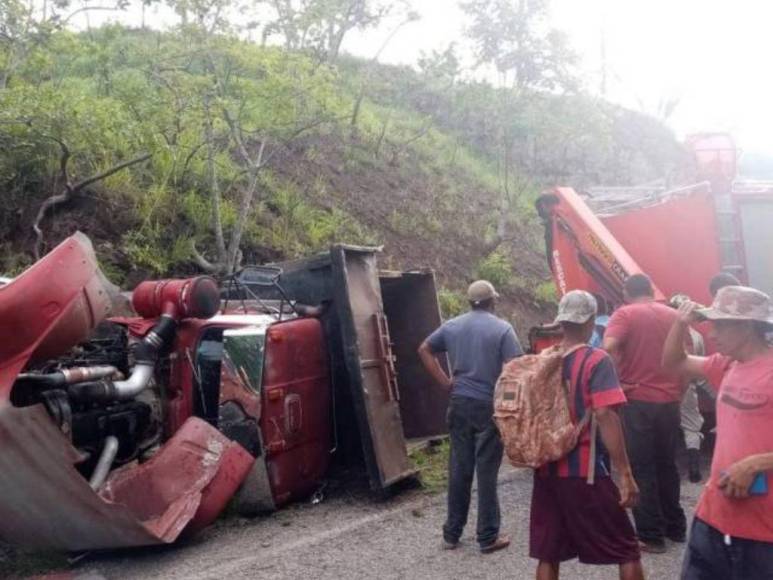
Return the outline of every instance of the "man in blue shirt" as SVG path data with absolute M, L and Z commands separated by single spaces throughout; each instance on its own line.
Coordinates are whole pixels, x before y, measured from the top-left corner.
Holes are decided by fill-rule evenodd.
M 449 465 L 448 517 L 443 529 L 444 548 L 451 549 L 457 547 L 468 517 L 473 475 L 477 472 L 478 502 L 477 540 L 484 554 L 508 547 L 509 537 L 499 534 L 500 514 L 497 492 L 497 479 L 503 453 L 503 447 L 498 430 L 493 420 L 493 397 L 495 384 L 501 372 L 503 364 L 523 353 L 512 325 L 493 314 L 498 296 L 492 284 L 481 279 L 470 285 L 467 296 L 471 307 L 469 312 L 446 322 L 423 342 L 419 349 L 419 354 L 425 367 L 437 382 L 451 390 L 448 420 L 451 447 Z M 439 353 L 448 353 L 452 378 L 446 375 L 436 358 Z

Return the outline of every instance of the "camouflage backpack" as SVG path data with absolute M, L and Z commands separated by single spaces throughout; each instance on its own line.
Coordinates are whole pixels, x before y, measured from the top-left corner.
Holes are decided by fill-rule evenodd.
M 505 365 L 497 383 L 494 396 L 494 419 L 499 429 L 508 459 L 514 466 L 537 468 L 564 457 L 576 447 L 581 433 L 591 423 L 591 444 L 589 465 L 593 467 L 595 462 L 596 423 L 590 408 L 577 424 L 572 421 L 569 402 L 570 386 L 563 380 L 563 359 L 583 345 L 565 352 L 556 346 L 535 355 L 527 355 L 512 360 Z M 580 387 L 586 364 L 593 348 L 585 347 L 576 387 Z M 588 482 L 593 483 L 595 469 L 590 468 Z

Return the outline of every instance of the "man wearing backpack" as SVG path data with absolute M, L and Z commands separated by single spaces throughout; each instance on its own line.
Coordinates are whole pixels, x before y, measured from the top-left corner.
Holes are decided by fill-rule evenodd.
M 446 322 L 423 342 L 419 349 L 419 354 L 425 367 L 437 382 L 451 390 L 448 418 L 451 448 L 449 463 L 448 517 L 443 529 L 443 548 L 452 550 L 458 546 L 468 516 L 473 476 L 477 471 L 478 501 L 477 539 L 482 553 L 490 553 L 507 547 L 510 542 L 508 537 L 500 534 L 500 514 L 497 491 L 497 479 L 503 453 L 503 447 L 498 430 L 493 420 L 493 394 L 495 385 L 504 363 L 523 353 L 512 325 L 494 315 L 495 305 L 498 295 L 491 283 L 481 280 L 470 285 L 467 296 L 471 308 L 469 312 Z M 435 356 L 441 353 L 448 353 L 453 378 L 446 375 Z
M 655 301 L 653 287 L 647 275 L 635 274 L 624 282 L 624 297 L 627 303 L 612 314 L 602 346 L 614 359 L 628 402 L 622 413 L 627 447 L 635 477 L 641 491 L 641 501 L 633 511 L 637 534 L 643 551 L 660 554 L 667 550 L 665 539 L 682 544 L 686 539 L 686 518 L 680 503 L 680 488 L 681 480 L 676 463 L 676 453 L 680 432 L 680 405 L 684 391 L 684 379 L 677 374 L 663 369 L 660 362 L 663 346 L 672 325 L 678 317 L 677 311 Z
M 530 556 L 539 560 L 536 580 L 558 580 L 560 562 L 576 558 L 587 564 L 618 564 L 622 580 L 643 580 L 638 543 L 625 509 L 634 506 L 638 498 L 638 489 L 627 457 L 622 428 L 616 408 L 626 402 L 610 357 L 602 350 L 588 346 L 595 324 L 596 302 L 592 295 L 584 291 L 573 290 L 562 298 L 556 320 L 563 328 L 563 378 L 567 388 L 571 418 L 575 423 L 588 422 L 580 433 L 577 445 L 563 458 L 542 466 L 535 472 L 530 521 Z M 619 478 L 619 488 L 611 479 L 610 458 Z M 597 428 L 601 440 L 594 436 Z

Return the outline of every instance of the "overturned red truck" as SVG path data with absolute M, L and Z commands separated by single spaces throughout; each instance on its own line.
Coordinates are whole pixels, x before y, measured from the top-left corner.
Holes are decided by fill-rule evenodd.
M 0 343 L 0 539 L 27 547 L 82 550 L 170 543 L 211 523 L 230 501 L 247 513 L 271 510 L 316 490 L 333 464 L 363 466 L 373 489 L 382 490 L 416 473 L 406 453 L 406 438 L 435 436 L 445 431 L 444 416 L 447 395 L 425 375 L 415 352 L 419 343 L 440 321 L 434 277 L 430 271 L 378 272 L 377 249 L 335 245 L 327 254 L 271 268 L 248 269 L 222 288 L 210 277 L 144 282 L 133 291 L 128 316 L 108 318 L 123 296 L 102 276 L 89 240 L 78 233 L 18 277 L 0 287 L 0 320 L 6 336 Z
M 710 278 L 721 271 L 734 273 L 741 281 L 773 295 L 773 184 L 740 180 L 737 174 L 738 152 L 732 138 L 723 134 L 703 134 L 690 137 L 687 141 L 689 160 L 682 179 L 693 183 L 675 189 L 657 188 L 593 188 L 581 195 L 569 188 L 558 188 L 539 197 L 537 207 L 545 226 L 547 255 L 556 287 L 561 295 L 572 289 L 584 289 L 602 297 L 611 308 L 622 303 L 622 284 L 629 275 L 645 272 L 653 280 L 657 298 L 663 300 L 675 294 L 686 294 L 698 302 L 711 303 L 708 287 Z

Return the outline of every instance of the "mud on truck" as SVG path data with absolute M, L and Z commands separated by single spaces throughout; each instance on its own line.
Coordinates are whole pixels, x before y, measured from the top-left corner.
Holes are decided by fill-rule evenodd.
M 211 523 L 230 501 L 243 513 L 267 512 L 316 491 L 334 464 L 365 469 L 373 490 L 383 490 L 416 474 L 406 452 L 406 439 L 436 436 L 445 432 L 444 415 L 448 394 L 425 373 L 415 352 L 421 340 L 440 323 L 434 276 L 431 271 L 379 272 L 376 249 L 336 245 L 326 254 L 273 267 L 247 269 L 221 287 L 210 277 L 142 282 L 127 298 L 101 275 L 91 244 L 86 236 L 75 234 L 22 274 L 0 287 L 0 318 L 5 334 L 0 353 L 0 539 L 29 548 L 85 550 L 170 543 Z

